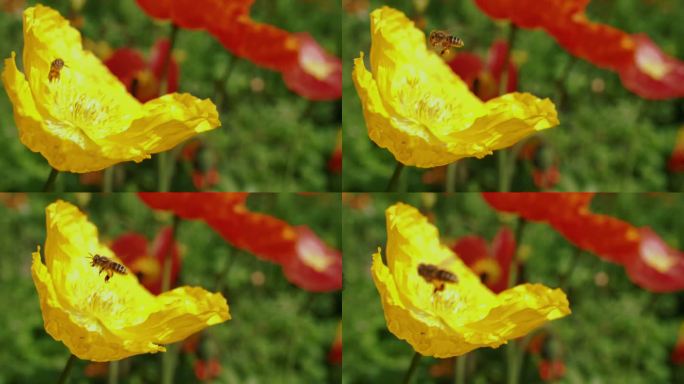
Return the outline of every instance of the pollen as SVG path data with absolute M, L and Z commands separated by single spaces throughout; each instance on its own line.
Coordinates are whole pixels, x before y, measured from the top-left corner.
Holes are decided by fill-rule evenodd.
M 78 137 L 79 132 L 90 138 L 95 139 L 122 132 L 126 130 L 132 119 L 131 114 L 121 107 L 116 100 L 97 88 L 93 87 L 83 88 L 71 83 L 67 75 L 49 85 L 51 91 L 49 96 L 52 100 L 49 116 L 46 120 L 47 125 L 54 129 L 56 134 L 70 138 Z

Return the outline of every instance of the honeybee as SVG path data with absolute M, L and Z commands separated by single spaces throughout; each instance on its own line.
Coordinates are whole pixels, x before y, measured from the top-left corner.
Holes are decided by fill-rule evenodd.
M 418 265 L 418 273 L 425 281 L 434 285 L 434 289 L 433 293 L 439 292 L 443 291 L 445 287 L 445 283 L 458 283 L 458 277 L 454 274 L 446 270 L 442 269 L 435 265 L 429 264 L 424 264 L 422 263 Z
M 60 79 L 60 72 L 63 68 L 65 65 L 64 60 L 60 58 L 56 58 L 58 59 L 53 60 L 50 66 L 50 70 L 48 75 L 48 79 L 51 83 L 54 79 L 58 80 Z
M 123 275 L 127 274 L 127 270 L 125 266 L 110 259 L 104 256 L 96 254 L 91 256 L 91 266 L 100 268 L 100 274 L 105 270 L 107 274 L 105 278 L 106 284 L 115 272 Z
M 464 46 L 464 43 L 462 39 L 451 34 L 447 32 L 439 30 L 435 30 L 430 33 L 429 37 L 429 41 L 430 45 L 434 48 L 441 48 L 440 55 L 444 55 L 449 49 L 454 48 L 460 48 Z

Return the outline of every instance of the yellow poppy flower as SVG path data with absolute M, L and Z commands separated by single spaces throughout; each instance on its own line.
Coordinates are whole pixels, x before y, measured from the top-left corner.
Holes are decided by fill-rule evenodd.
M 168 150 L 197 133 L 213 129 L 220 125 L 216 108 L 210 100 L 200 100 L 188 94 L 169 94 L 142 104 L 127 92 L 124 86 L 91 52 L 83 50 L 80 34 L 56 10 L 39 5 L 25 10 L 23 16 L 24 45 L 23 62 L 24 73 L 19 71 L 15 62 L 15 52 L 6 60 L 1 78 L 12 105 L 21 142 L 34 152 L 40 152 L 54 169 L 80 173 L 100 170 L 123 161 L 142 161 L 152 154 Z M 63 66 L 54 61 L 62 59 Z
M 521 139 L 535 132 L 555 126 L 559 123 L 554 104 L 548 99 L 540 99 L 528 93 L 511 93 L 483 102 L 470 92 L 467 86 L 444 62 L 438 54 L 427 49 L 425 35 L 401 12 L 387 6 L 371 12 L 371 44 L 370 59 L 371 73 L 366 69 L 363 52 L 354 62 L 353 80 L 361 100 L 369 137 L 378 145 L 389 150 L 398 161 L 406 165 L 421 167 L 432 167 L 444 165 L 465 157 L 482 157 L 496 150 L 511 146 Z
M 97 229 L 75 206 L 63 201 L 58 201 L 46 207 L 47 235 L 45 246 L 45 264 L 41 261 L 40 248 L 33 254 L 32 275 L 39 296 L 45 329 L 55 340 L 62 341 L 74 355 L 81 359 L 96 361 L 112 361 L 143 353 L 155 353 L 166 349 L 160 345 L 179 341 L 207 327 L 230 319 L 229 310 L 226 300 L 220 293 L 211 293 L 197 287 L 180 287 L 157 296 L 152 295 L 141 285 L 133 274 L 114 274 L 107 283 L 97 267 L 91 267 L 89 256 L 98 254 L 119 261 L 110 249 L 99 242 Z
M 386 213 L 388 237 L 386 255 L 387 267 L 383 262 L 379 251 L 373 255 L 372 274 L 376 286 L 380 294 L 388 328 L 396 336 L 407 341 L 419 353 L 441 358 L 462 355 L 474 349 L 487 346 L 496 348 L 509 340 L 520 337 L 548 321 L 564 317 L 570 313 L 569 305 L 565 294 L 559 289 L 553 290 L 539 284 L 523 284 L 497 294 L 489 290 L 471 270 L 447 247 L 440 243 L 437 229 L 413 207 L 399 203 L 387 209 Z M 436 291 L 437 285 L 417 273 L 419 264 L 433 265 L 453 274 L 459 281 L 445 283 L 442 291 Z

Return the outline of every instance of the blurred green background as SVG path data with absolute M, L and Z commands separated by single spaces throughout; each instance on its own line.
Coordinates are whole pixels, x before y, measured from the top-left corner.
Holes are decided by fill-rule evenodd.
M 220 374 L 213 383 L 335 383 L 340 382 L 341 368 L 328 362 L 328 356 L 341 315 L 341 293 L 310 293 L 288 283 L 278 265 L 260 260 L 250 254 L 233 248 L 203 222 L 181 220 L 177 236 L 183 256 L 178 285 L 200 286 L 213 292 L 220 285 L 229 305 L 232 320 L 208 328 L 204 331 L 198 350 L 198 358 L 217 358 L 221 366 Z M 55 383 L 69 355 L 68 348 L 45 333 L 38 297 L 30 273 L 31 255 L 45 240 L 45 207 L 59 198 L 77 205 L 98 228 L 101 241 L 108 242 L 125 233 L 133 231 L 145 235 L 151 243 L 159 229 L 172 224 L 172 215 L 151 210 L 132 193 L 107 195 L 82 193 L 78 194 L 0 194 L 0 293 L 0 345 L 0 383 Z M 255 211 L 271 214 L 294 225 L 307 225 L 332 248 L 340 249 L 340 198 L 338 194 L 303 196 L 295 194 L 258 194 L 249 196 L 248 206 Z M 132 356 L 120 363 L 119 383 L 159 383 L 161 354 Z M 180 351 L 175 372 L 175 384 L 200 382 L 194 375 L 191 355 Z M 108 376 L 86 377 L 84 371 L 89 362 L 78 360 L 72 372 L 70 383 L 106 383 Z
M 678 191 L 684 186 L 682 176 L 668 174 L 666 165 L 673 148 L 677 128 L 684 123 L 684 100 L 646 101 L 626 90 L 615 73 L 595 67 L 587 62 L 572 57 L 561 48 L 543 31 L 521 30 L 516 33 L 512 55 L 519 68 L 518 90 L 551 99 L 559 109 L 560 125 L 537 135 L 545 142 L 541 161 L 547 163 L 557 162 L 560 179 L 554 189 L 562 191 L 592 190 L 610 192 L 639 191 Z M 463 51 L 476 53 L 484 59 L 492 42 L 507 39 L 508 23 L 495 22 L 482 13 L 472 0 L 458 1 L 431 0 L 345 0 L 342 31 L 344 68 L 343 131 L 345 153 L 343 183 L 345 191 L 384 191 L 396 163 L 390 152 L 375 145 L 368 137 L 359 100 L 351 78 L 352 61 L 362 51 L 368 55 L 370 48 L 369 12 L 383 5 L 389 5 L 414 18 L 418 16 L 414 4 L 428 3 L 424 16 L 426 34 L 435 29 L 447 30 L 462 38 L 466 46 Z M 684 8 L 679 0 L 592 0 L 588 8 L 589 20 L 606 23 L 631 33 L 646 33 L 668 54 L 684 61 L 684 24 L 678 21 L 684 18 Z M 498 191 L 497 154 L 480 159 L 470 158 L 459 162 L 456 191 Z M 402 176 L 401 191 L 440 191 L 445 189 L 442 182 L 427 184 L 429 170 L 407 167 Z M 513 176 L 512 190 L 537 190 L 531 174 L 532 168 L 528 161 L 519 161 Z
M 207 149 L 202 155 L 205 167 L 215 167 L 219 175 L 218 184 L 211 189 L 223 191 L 340 191 L 341 175 L 328 169 L 327 163 L 334 150 L 341 123 L 341 102 L 311 102 L 288 90 L 278 73 L 260 68 L 245 60 L 236 60 L 226 80 L 231 54 L 207 32 L 180 29 L 173 52 L 180 65 L 179 92 L 188 92 L 200 98 L 209 98 L 218 105 L 222 127 L 198 136 Z M 133 0 L 61 0 L 42 3 L 58 10 L 65 17 L 78 21 L 83 38 L 99 44 L 107 44 L 113 49 L 125 47 L 138 49 L 146 59 L 156 40 L 169 36 L 170 23 L 154 21 L 141 10 Z M 329 52 L 340 57 L 340 23 L 329 21 L 341 19 L 339 3 L 328 1 L 277 0 L 257 0 L 251 9 L 254 18 L 293 32 L 308 32 Z M 7 96 L 4 90 L 0 94 L 0 131 L 3 149 L 0 153 L 0 166 L 14 171 L 6 172 L 0 183 L 0 191 L 40 191 L 51 169 L 42 155 L 32 152 L 20 143 Z M 116 165 L 114 191 L 157 190 L 157 155 L 139 164 L 129 162 Z M 21 11 L 10 13 L 0 10 L 0 54 L 4 59 L 16 50 L 20 59 L 23 45 Z M 57 190 L 74 191 L 99 191 L 101 185 L 85 185 L 76 174 L 61 174 L 57 180 Z M 194 191 L 188 162 L 179 162 L 170 190 Z M 1 0 L 2 7 L 23 1 Z M 34 5 L 37 1 L 26 1 L 25 6 Z M 255 41 L 255 45 L 269 42 Z
M 562 319 L 549 322 L 543 329 L 550 335 L 549 353 L 564 362 L 565 374 L 559 383 L 684 383 L 684 366 L 673 366 L 670 359 L 680 325 L 684 320 L 684 293 L 652 294 L 631 283 L 621 266 L 608 263 L 587 252 L 579 252 L 548 225 L 530 222 L 525 226 L 517 254 L 524 259 L 522 281 L 544 284 L 552 288 L 561 287 L 567 294 L 572 314 Z M 399 383 L 408 367 L 414 352 L 408 343 L 388 332 L 379 295 L 370 275 L 371 255 L 379 246 L 385 249 L 386 234 L 384 209 L 397 202 L 404 202 L 418 208 L 432 220 L 439 230 L 442 243 L 450 245 L 464 235 L 480 235 L 489 243 L 503 225 L 515 231 L 516 217 L 512 215 L 501 215 L 489 207 L 480 194 L 470 193 L 448 195 L 424 193 L 420 194 L 348 194 L 343 195 L 343 247 L 345 252 L 343 308 L 344 340 L 343 383 Z M 684 223 L 679 219 L 684 213 L 684 196 L 672 194 L 612 194 L 596 196 L 591 206 L 594 211 L 612 215 L 638 226 L 651 226 L 672 248 L 684 248 Z M 506 383 L 506 346 L 497 349 L 482 348 L 468 354 L 467 383 Z M 453 361 L 422 357 L 414 383 L 454 383 Z M 542 383 L 538 370 L 539 356 L 525 354 L 520 383 Z

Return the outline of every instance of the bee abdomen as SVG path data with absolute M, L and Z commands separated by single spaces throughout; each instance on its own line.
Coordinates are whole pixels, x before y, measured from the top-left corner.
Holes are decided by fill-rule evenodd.
M 114 271 L 115 271 L 121 274 L 126 274 L 127 270 L 126 269 L 123 265 L 116 263 L 114 263 L 112 267 Z
M 439 269 L 436 273 L 437 278 L 440 280 L 448 282 L 452 282 L 454 283 L 458 281 L 456 275 L 448 271 Z

